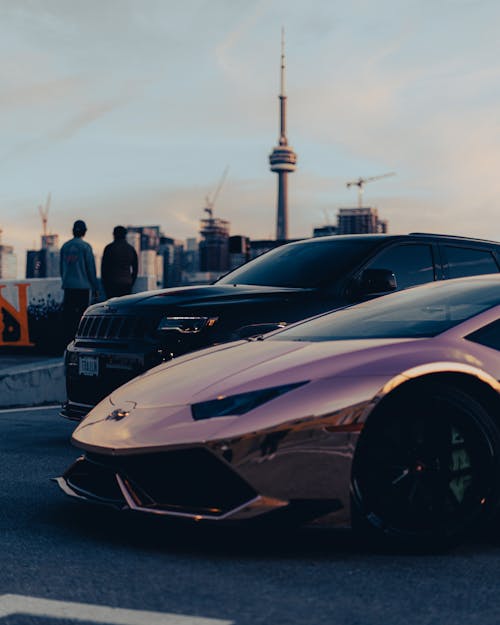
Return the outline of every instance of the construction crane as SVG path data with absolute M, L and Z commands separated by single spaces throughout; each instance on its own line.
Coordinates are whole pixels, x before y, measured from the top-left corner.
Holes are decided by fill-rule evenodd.
M 222 175 L 218 185 L 216 189 L 211 198 L 208 194 L 205 198 L 206 206 L 204 209 L 205 212 L 207 212 L 210 218 L 213 216 L 213 210 L 215 202 L 220 191 L 225 181 L 229 168 L 227 165 Z
M 40 205 L 38 207 L 39 211 L 42 221 L 42 232 L 43 236 L 47 236 L 47 231 L 48 215 L 50 207 L 51 201 L 51 193 L 49 192 L 44 206 Z
M 363 200 L 363 193 L 364 185 L 368 182 L 375 181 L 384 178 L 396 175 L 395 171 L 385 174 L 372 177 L 364 178 L 361 177 L 357 180 L 351 181 L 346 183 L 346 187 L 349 188 L 352 186 L 358 186 L 358 207 L 361 208 Z

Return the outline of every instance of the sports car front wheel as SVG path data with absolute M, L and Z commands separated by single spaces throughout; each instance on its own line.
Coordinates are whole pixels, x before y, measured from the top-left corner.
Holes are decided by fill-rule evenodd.
M 457 542 L 489 518 L 499 507 L 500 466 L 500 433 L 492 416 L 472 397 L 455 388 L 440 383 L 418 387 L 418 392 L 404 393 L 393 399 L 388 398 L 368 422 L 360 438 L 353 464 L 352 483 L 353 527 L 367 536 L 379 538 L 392 545 L 422 549 L 445 548 Z

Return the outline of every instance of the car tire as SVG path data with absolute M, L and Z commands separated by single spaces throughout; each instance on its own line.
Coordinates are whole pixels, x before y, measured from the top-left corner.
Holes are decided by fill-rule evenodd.
M 385 399 L 369 419 L 360 437 L 353 462 L 352 475 L 352 528 L 365 539 L 383 546 L 422 551 L 433 551 L 447 549 L 461 541 L 470 533 L 477 530 L 497 513 L 500 500 L 500 431 L 492 415 L 473 397 L 457 388 L 441 383 L 415 384 L 410 391 L 403 391 Z

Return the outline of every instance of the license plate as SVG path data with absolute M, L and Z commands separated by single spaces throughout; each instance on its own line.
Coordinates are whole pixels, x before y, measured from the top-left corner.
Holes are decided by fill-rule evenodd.
M 99 372 L 99 361 L 98 357 L 92 356 L 79 356 L 79 375 L 90 376 L 98 376 Z

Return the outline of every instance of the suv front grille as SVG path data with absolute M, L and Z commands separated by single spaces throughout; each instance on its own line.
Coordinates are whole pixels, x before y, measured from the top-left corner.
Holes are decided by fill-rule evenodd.
M 81 320 L 77 331 L 76 338 L 95 339 L 122 339 L 143 338 L 150 331 L 148 320 L 142 317 L 128 316 L 85 315 Z

